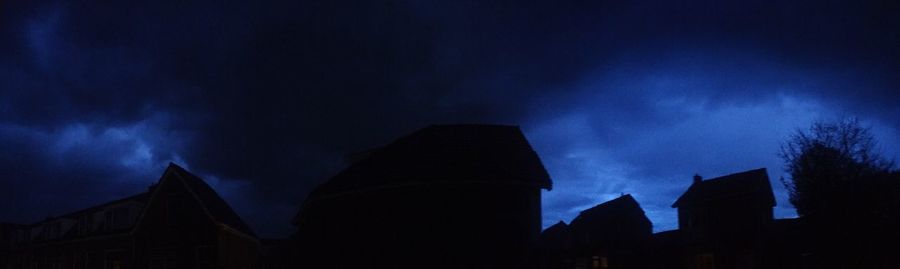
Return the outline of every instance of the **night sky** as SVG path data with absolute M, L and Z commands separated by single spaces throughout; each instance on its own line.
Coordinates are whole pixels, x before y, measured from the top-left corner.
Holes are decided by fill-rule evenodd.
M 738 5 L 726 1 L 635 1 L 564 4 L 548 1 L 489 3 L 481 1 L 307 1 L 236 3 L 229 1 L 96 1 L 1 1 L 0 11 L 0 221 L 27 223 L 141 192 L 158 180 L 169 161 L 179 164 L 207 180 L 262 237 L 281 237 L 293 231 L 289 221 L 310 189 L 341 169 L 346 154 L 376 147 L 428 124 L 491 123 L 520 125 L 554 180 L 554 190 L 543 193 L 544 225 L 570 220 L 581 210 L 628 192 L 636 197 L 659 231 L 676 228 L 676 211 L 669 206 L 688 187 L 695 172 L 708 178 L 766 166 L 777 196 L 776 217 L 796 215 L 779 180 L 784 174 L 778 154 L 780 144 L 795 130 L 816 121 L 857 117 L 872 129 L 886 157 L 897 158 L 900 145 L 900 1 L 745 1 Z

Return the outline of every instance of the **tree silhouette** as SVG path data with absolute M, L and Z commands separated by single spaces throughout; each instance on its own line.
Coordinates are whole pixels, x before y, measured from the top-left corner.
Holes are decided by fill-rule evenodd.
M 799 130 L 781 147 L 781 156 L 785 162 L 785 168 L 791 179 L 782 179 L 789 192 L 791 202 L 808 225 L 809 231 L 813 233 L 817 254 L 814 258 L 818 268 L 895 268 L 900 265 L 894 258 L 893 251 L 883 246 L 899 239 L 897 228 L 900 212 L 900 173 L 891 171 L 893 163 L 877 152 L 877 144 L 868 127 L 863 127 L 856 118 L 837 122 L 816 122 L 807 130 Z
M 798 130 L 781 148 L 781 156 L 785 162 L 785 169 L 791 176 L 789 180 L 781 179 L 790 193 L 790 201 L 795 207 L 800 216 L 806 216 L 826 210 L 834 209 L 835 200 L 848 184 L 853 184 L 889 172 L 893 164 L 876 151 L 877 143 L 871 133 L 869 128 L 862 126 L 858 119 L 848 119 L 836 122 L 816 122 L 807 130 Z

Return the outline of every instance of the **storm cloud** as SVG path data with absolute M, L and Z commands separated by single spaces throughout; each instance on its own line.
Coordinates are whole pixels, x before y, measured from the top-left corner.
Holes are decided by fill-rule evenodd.
M 190 3 L 51 1 L 0 4 L 0 162 L 0 220 L 26 223 L 141 191 L 157 180 L 168 162 L 175 162 L 202 176 L 264 237 L 284 236 L 292 230 L 289 221 L 308 191 L 342 168 L 344 155 L 375 147 L 425 125 L 439 123 L 495 123 L 520 125 L 541 157 L 554 181 L 554 190 L 544 193 L 544 225 L 570 220 L 580 210 L 627 192 L 633 194 L 654 222 L 656 231 L 675 228 L 675 211 L 669 207 L 696 173 L 710 177 L 766 166 L 778 199 L 777 216 L 794 215 L 778 180 L 783 174 L 777 146 L 794 130 L 816 121 L 856 116 L 872 127 L 888 158 L 900 151 L 900 90 L 900 51 L 900 4 L 884 1 L 846 3 L 837 1 L 748 1 L 738 4 L 709 1 L 674 3 L 667 1 L 597 1 L 575 4 L 540 1 L 491 2 L 477 1 L 298 1 L 243 3 L 198 0 Z

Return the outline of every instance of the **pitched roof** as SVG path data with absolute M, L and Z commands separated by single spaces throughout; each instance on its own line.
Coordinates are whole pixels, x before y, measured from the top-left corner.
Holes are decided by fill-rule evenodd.
M 203 180 L 175 164 L 170 163 L 166 171 L 171 171 L 178 175 L 193 192 L 197 195 L 201 202 L 207 209 L 215 220 L 250 236 L 255 236 L 251 229 L 247 226 L 226 202 L 208 185 Z M 43 220 L 29 225 L 17 225 L 17 227 L 25 228 L 36 227 L 47 223 L 65 219 L 76 220 L 81 216 L 102 211 L 109 207 L 132 202 L 139 203 L 141 212 L 145 209 L 145 204 L 150 200 L 152 192 L 156 189 L 152 186 L 147 191 L 123 198 L 118 199 L 72 212 L 49 218 Z M 114 229 L 95 229 L 85 233 L 78 234 L 78 227 L 74 226 L 61 236 L 53 240 L 64 240 L 114 234 L 123 234 L 132 230 L 138 221 L 130 222 L 126 226 L 118 227 Z M 160 182 L 165 179 L 161 177 Z
M 566 233 L 567 232 L 569 227 L 565 222 L 561 221 L 560 221 L 555 224 L 550 226 L 542 231 L 542 236 L 562 233 Z
M 461 125 L 432 125 L 414 132 L 368 154 L 315 189 L 309 196 L 313 197 L 372 187 L 406 183 L 444 181 L 494 181 L 519 182 L 547 189 L 551 189 L 551 180 L 539 158 L 517 126 L 463 124 Z
M 775 201 L 768 175 L 765 168 L 756 169 L 732 174 L 711 179 L 697 182 L 691 185 L 686 192 L 681 195 L 672 206 L 673 208 L 690 205 L 704 204 L 719 201 L 723 199 L 743 197 L 747 199 L 763 202 L 771 206 L 775 206 Z
M 673 251 L 675 249 L 679 249 L 683 247 L 684 236 L 682 230 L 667 230 L 669 231 L 664 231 L 653 234 L 651 238 L 651 243 L 654 248 L 657 248 L 657 251 L 670 251 L 670 253 L 678 253 Z
M 37 224 L 61 218 L 75 218 L 78 216 L 88 213 L 99 211 L 106 207 L 117 204 L 125 203 L 131 201 L 143 203 L 146 203 L 149 198 L 149 192 L 141 192 L 141 193 L 118 199 L 107 202 L 87 208 L 72 212 L 60 215 L 56 217 L 50 218 L 40 222 L 36 223 Z
M 631 214 L 639 214 L 645 218 L 644 212 L 636 200 L 630 195 L 630 194 L 626 194 L 619 197 L 597 205 L 588 209 L 581 211 L 577 217 L 571 221 L 570 226 L 578 226 L 584 223 L 600 219 L 608 219 L 613 220 L 618 218 L 621 216 Z
M 228 204 L 207 184 L 203 180 L 174 163 L 170 163 L 168 169 L 172 169 L 175 173 L 181 177 L 201 201 L 200 201 L 207 209 L 214 220 L 224 224 L 247 235 L 255 237 L 255 233 L 250 228 Z
M 561 220 L 559 222 L 547 228 L 542 231 L 539 237 L 539 242 L 540 247 L 546 249 L 561 248 L 565 247 L 569 238 L 569 226 Z
M 25 225 L 16 225 L 17 228 L 24 229 L 28 229 L 63 220 L 75 221 L 80 217 L 103 211 L 110 207 L 132 202 L 138 203 L 141 211 L 144 209 L 144 204 L 149 200 L 150 192 L 143 192 L 138 194 L 110 201 L 97 205 L 71 212 L 62 214 L 57 216 L 49 217 L 37 222 Z M 65 231 L 58 237 L 51 239 L 41 238 L 42 241 L 56 240 L 55 241 L 106 235 L 120 234 L 128 232 L 137 223 L 133 222 L 129 222 L 124 226 L 113 228 L 107 228 L 89 229 L 84 233 L 77 233 L 80 223 L 76 223 L 69 229 Z M 108 225 L 105 223 L 100 223 L 100 225 Z

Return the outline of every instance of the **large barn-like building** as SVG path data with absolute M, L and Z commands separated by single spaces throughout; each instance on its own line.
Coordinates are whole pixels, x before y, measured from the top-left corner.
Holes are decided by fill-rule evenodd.
M 582 211 L 567 225 L 562 221 L 546 229 L 541 235 L 539 252 L 538 254 L 540 268 L 567 269 L 582 268 L 587 269 L 630 268 L 645 268 L 649 263 L 646 258 L 647 252 L 647 247 L 652 235 L 652 224 L 637 201 L 631 195 L 627 194 Z
M 313 191 L 302 205 L 294 221 L 297 227 L 298 259 L 302 268 L 522 268 L 527 266 L 541 229 L 541 190 L 551 188 L 551 181 L 540 160 L 518 127 L 494 125 L 435 125 L 416 131 L 381 148 L 370 151 Z

